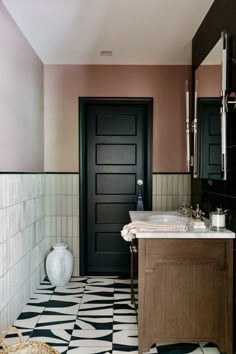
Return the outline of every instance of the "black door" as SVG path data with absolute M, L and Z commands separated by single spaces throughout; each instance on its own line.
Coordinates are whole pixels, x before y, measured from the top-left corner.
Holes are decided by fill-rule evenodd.
M 130 263 L 129 243 L 123 240 L 120 234 L 122 227 L 129 222 L 129 210 L 135 210 L 137 199 L 137 180 L 142 179 L 144 183 L 142 192 L 145 209 L 151 209 L 151 197 L 150 142 L 151 100 L 124 100 L 126 101 L 97 99 L 96 101 L 83 99 L 82 120 L 85 119 L 82 125 L 84 144 L 80 147 L 87 153 L 82 155 L 82 167 L 84 171 L 81 182 L 81 188 L 86 190 L 83 195 L 81 208 L 85 208 L 81 225 L 82 250 L 81 254 L 82 258 L 81 270 L 88 274 L 125 273 L 129 271 Z M 86 187 L 82 180 L 86 181 Z
M 200 177 L 208 179 L 221 179 L 221 122 L 220 118 L 221 100 L 218 98 L 199 98 L 198 104 L 199 109 L 200 125 L 200 134 L 201 138 L 200 149 Z

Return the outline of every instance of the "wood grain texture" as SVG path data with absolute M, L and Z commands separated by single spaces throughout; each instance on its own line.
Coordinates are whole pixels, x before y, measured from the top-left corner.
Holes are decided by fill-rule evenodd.
M 177 342 L 210 341 L 217 343 L 223 352 L 232 353 L 232 259 L 233 245 L 231 240 L 171 240 L 163 239 L 145 240 L 139 239 L 139 354 L 149 350 L 152 344 L 156 342 L 171 341 Z

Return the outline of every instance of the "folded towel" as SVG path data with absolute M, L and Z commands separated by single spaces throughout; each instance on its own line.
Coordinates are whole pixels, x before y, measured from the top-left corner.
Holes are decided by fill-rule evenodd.
M 135 238 L 137 233 L 142 232 L 153 232 L 162 231 L 181 232 L 185 232 L 189 229 L 188 228 L 186 224 L 173 224 L 159 223 L 157 224 L 140 221 L 134 221 L 124 226 L 121 232 L 121 235 L 124 239 L 125 240 L 130 242 Z

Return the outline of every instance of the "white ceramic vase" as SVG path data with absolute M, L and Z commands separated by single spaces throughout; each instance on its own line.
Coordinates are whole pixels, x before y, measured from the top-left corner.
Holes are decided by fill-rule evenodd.
M 48 254 L 46 261 L 46 270 L 49 280 L 50 281 L 52 285 L 58 286 L 62 286 L 66 285 L 69 281 L 71 277 L 73 270 L 73 258 L 72 254 L 67 248 L 67 244 L 63 243 L 58 243 L 53 246 L 53 250 Z

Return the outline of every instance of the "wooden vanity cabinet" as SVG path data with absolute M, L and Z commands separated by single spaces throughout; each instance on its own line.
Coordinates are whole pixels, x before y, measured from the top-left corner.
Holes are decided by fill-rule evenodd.
M 131 288 L 131 304 L 134 304 L 136 308 L 138 305 L 137 303 L 138 299 L 137 294 L 138 274 L 138 239 L 136 239 L 136 238 L 131 241 L 130 248 L 131 257 L 130 258 L 131 263 L 130 268 Z
M 138 255 L 139 267 L 139 312 L 138 319 L 139 341 L 139 354 L 149 350 L 152 344 L 159 342 L 190 342 L 211 341 L 216 343 L 221 351 L 232 354 L 232 340 L 233 264 L 233 241 L 229 239 L 148 239 L 140 238 Z

